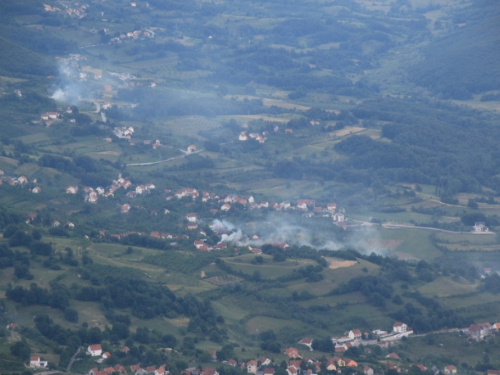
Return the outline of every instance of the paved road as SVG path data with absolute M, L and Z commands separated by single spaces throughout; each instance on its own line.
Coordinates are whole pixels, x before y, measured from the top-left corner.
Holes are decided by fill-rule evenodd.
M 201 152 L 204 150 L 199 150 L 188 154 L 187 153 L 185 154 L 180 156 L 174 157 L 167 159 L 153 162 L 137 163 L 130 163 L 126 165 L 128 166 L 141 166 L 154 165 L 178 159 L 184 158 L 189 155 L 196 154 Z M 183 150 L 179 150 L 182 151 L 184 153 L 185 151 Z

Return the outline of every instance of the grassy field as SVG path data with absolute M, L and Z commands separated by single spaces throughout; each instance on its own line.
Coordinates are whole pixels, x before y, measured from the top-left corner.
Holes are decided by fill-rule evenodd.
M 263 279 L 274 279 L 288 275 L 302 267 L 304 267 L 310 264 L 316 265 L 315 261 L 307 259 L 287 260 L 283 262 L 268 262 L 258 265 L 251 264 L 251 261 L 255 258 L 255 254 L 247 254 L 236 257 L 227 258 L 223 261 L 235 271 L 242 272 L 248 275 L 253 275 L 256 271 L 260 272 Z

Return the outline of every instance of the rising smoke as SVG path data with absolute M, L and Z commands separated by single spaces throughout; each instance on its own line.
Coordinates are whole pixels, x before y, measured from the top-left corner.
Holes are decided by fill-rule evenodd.
M 265 244 L 284 242 L 290 245 L 303 246 L 334 251 L 348 248 L 352 248 L 364 254 L 369 254 L 373 252 L 379 255 L 389 255 L 389 252 L 380 245 L 379 234 L 377 230 L 369 226 L 364 226 L 360 230 L 351 233 L 343 239 L 339 239 L 334 231 L 323 231 L 307 228 L 276 215 L 269 215 L 265 220 L 258 222 L 252 222 L 239 225 L 225 220 L 214 220 L 211 227 L 217 232 L 222 233 L 221 238 L 222 242 L 232 243 L 238 246 L 244 246 L 259 247 Z

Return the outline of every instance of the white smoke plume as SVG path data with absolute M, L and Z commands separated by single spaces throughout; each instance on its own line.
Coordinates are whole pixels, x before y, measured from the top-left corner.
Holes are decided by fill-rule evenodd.
M 54 90 L 51 98 L 57 101 L 65 102 L 73 105 L 77 104 L 82 95 L 85 90 L 85 85 L 78 80 L 78 71 L 70 66 L 62 64 L 59 64 L 59 71 L 58 82 L 54 85 L 53 90 Z
M 221 235 L 221 242 L 230 242 L 240 246 L 246 246 L 259 247 L 265 244 L 284 242 L 290 245 L 305 246 L 317 249 L 321 249 L 334 251 L 347 248 L 353 248 L 363 254 L 369 254 L 373 252 L 383 256 L 391 255 L 391 251 L 383 246 L 386 244 L 380 238 L 380 234 L 375 228 L 368 226 L 363 226 L 357 231 L 348 233 L 345 239 L 339 240 L 336 236 L 334 231 L 316 230 L 304 227 L 290 222 L 280 215 L 274 215 L 270 214 L 264 221 L 247 223 L 239 225 L 225 220 L 222 221 L 216 220 L 212 223 L 212 228 L 217 231 L 225 231 L 229 233 Z M 254 234 L 258 236 L 258 239 L 253 239 Z

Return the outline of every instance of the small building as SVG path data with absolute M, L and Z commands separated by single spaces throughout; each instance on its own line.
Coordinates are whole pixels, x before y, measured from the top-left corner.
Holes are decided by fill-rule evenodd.
M 473 227 L 475 232 L 489 232 L 489 228 L 487 226 L 486 228 L 485 222 L 475 222 L 475 223 Z
M 247 372 L 249 373 L 256 374 L 257 372 L 258 362 L 254 360 L 250 360 L 252 361 L 247 362 L 246 366 L 247 368 Z
M 101 356 L 102 354 L 102 348 L 100 344 L 96 344 L 88 346 L 86 354 L 93 356 Z
M 198 215 L 195 213 L 188 213 L 186 216 L 186 218 L 189 222 L 194 223 L 196 223 L 198 219 Z
M 30 365 L 28 365 L 32 368 L 43 368 L 47 367 L 48 363 L 47 361 L 41 361 L 41 358 L 36 356 L 32 356 L 30 359 Z
M 360 340 L 362 336 L 362 332 L 358 329 L 353 329 L 355 330 L 350 330 L 348 334 L 348 337 L 353 340 Z
M 291 347 L 284 350 L 284 354 L 288 356 L 290 358 L 301 358 L 301 356 L 299 354 L 298 349 Z
M 408 326 L 404 323 L 400 322 L 395 322 L 393 325 L 393 332 L 400 333 L 406 332 L 408 330 Z
M 298 343 L 306 346 L 312 351 L 313 349 L 312 347 L 313 339 L 309 338 L 302 338 Z
M 444 367 L 444 373 L 447 375 L 456 374 L 457 372 L 457 368 L 453 365 L 449 365 Z

